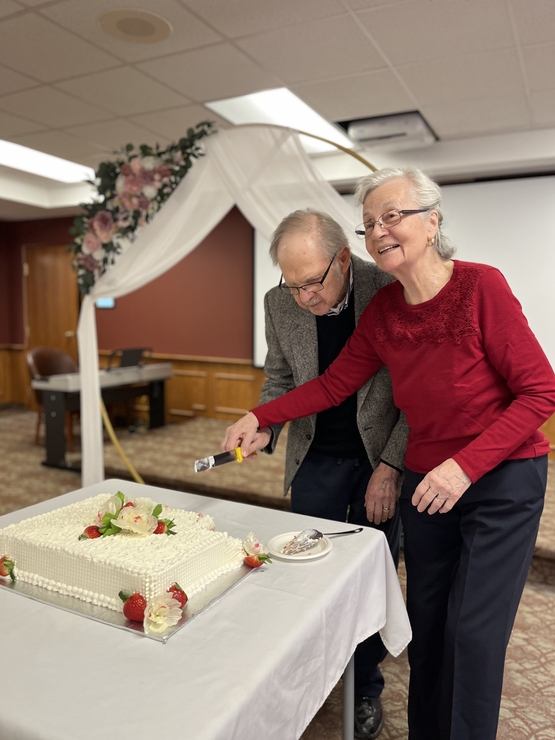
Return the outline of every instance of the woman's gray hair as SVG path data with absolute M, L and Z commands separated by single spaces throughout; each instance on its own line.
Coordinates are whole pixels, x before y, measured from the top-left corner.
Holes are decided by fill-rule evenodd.
M 358 205 L 362 205 L 373 190 L 391 180 L 398 178 L 402 178 L 409 181 L 412 195 L 416 204 L 420 208 L 432 209 L 438 211 L 438 230 L 434 241 L 434 245 L 440 257 L 446 260 L 451 258 L 455 252 L 455 247 L 442 231 L 443 215 L 441 208 L 441 191 L 438 185 L 419 169 L 408 167 L 404 168 L 385 168 L 377 171 L 361 179 L 355 192 L 355 200 Z
M 294 211 L 284 218 L 273 233 L 269 253 L 274 265 L 278 264 L 278 251 L 280 242 L 284 237 L 293 233 L 307 233 L 317 231 L 321 252 L 330 260 L 338 254 L 344 246 L 348 246 L 348 240 L 341 226 L 328 214 L 311 209 Z

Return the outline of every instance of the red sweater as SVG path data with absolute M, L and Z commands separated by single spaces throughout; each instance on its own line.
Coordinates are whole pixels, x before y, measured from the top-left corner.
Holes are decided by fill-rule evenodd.
M 507 283 L 499 271 L 489 266 L 455 260 L 452 278 L 433 299 L 417 305 L 407 305 L 399 281 L 384 287 L 376 294 L 361 317 L 358 326 L 337 359 L 324 374 L 275 400 L 252 410 L 262 427 L 313 414 L 340 403 L 356 391 L 385 363 L 392 377 L 395 405 L 405 412 L 410 430 L 405 461 L 407 469 L 425 474 L 449 458 L 454 458 L 474 482 L 504 460 L 536 457 L 550 452 L 549 442 L 537 428 L 555 412 L 555 375 Z

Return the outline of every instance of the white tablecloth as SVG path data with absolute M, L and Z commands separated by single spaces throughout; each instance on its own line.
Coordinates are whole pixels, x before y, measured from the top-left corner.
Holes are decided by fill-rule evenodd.
M 379 630 L 389 651 L 396 656 L 408 644 L 411 634 L 403 600 L 384 535 L 368 528 L 359 534 L 333 539 L 333 548 L 325 557 L 306 563 L 275 561 L 249 576 L 164 644 L 48 606 L 0 589 L 0 739 L 5 740 L 98 740 L 113 737 L 136 740 L 179 737 L 183 740 L 294 740 L 300 736 L 341 676 L 358 642 Z M 0 518 L 0 527 L 98 493 L 121 490 L 131 497 L 146 496 L 169 505 L 212 515 L 218 528 L 240 538 L 253 529 L 263 542 L 280 533 L 315 526 L 323 531 L 337 531 L 349 525 L 151 487 L 112 479 Z

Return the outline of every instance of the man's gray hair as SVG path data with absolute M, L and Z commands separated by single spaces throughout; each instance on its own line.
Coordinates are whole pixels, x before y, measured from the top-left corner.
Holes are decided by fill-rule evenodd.
M 438 214 L 438 230 L 434 242 L 435 248 L 441 258 L 446 260 L 451 258 L 455 252 L 455 247 L 442 232 L 443 214 L 441 208 L 441 191 L 438 185 L 419 169 L 407 167 L 405 168 L 384 168 L 362 178 L 358 184 L 355 194 L 356 203 L 361 206 L 373 190 L 393 179 L 402 178 L 409 181 L 412 195 L 418 207 L 436 210 Z
M 309 233 L 316 230 L 322 254 L 331 260 L 343 247 L 348 246 L 348 240 L 341 226 L 328 214 L 311 209 L 294 211 L 284 218 L 273 233 L 269 253 L 274 265 L 278 265 L 278 251 L 281 240 L 286 236 L 295 233 Z

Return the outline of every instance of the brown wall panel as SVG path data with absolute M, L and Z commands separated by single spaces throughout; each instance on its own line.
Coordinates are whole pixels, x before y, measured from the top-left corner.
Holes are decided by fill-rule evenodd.
M 11 367 L 10 352 L 7 350 L 0 350 L 0 404 L 9 403 L 11 400 Z
M 28 245 L 49 245 L 70 244 L 71 240 L 69 229 L 73 222 L 72 217 L 29 221 L 0 223 L 0 344 L 25 345 L 24 301 L 22 263 L 23 246 Z

